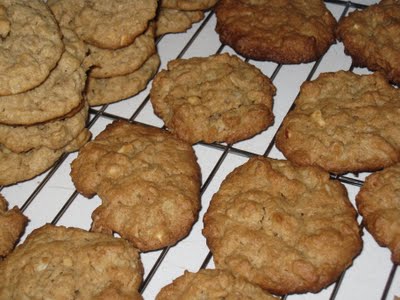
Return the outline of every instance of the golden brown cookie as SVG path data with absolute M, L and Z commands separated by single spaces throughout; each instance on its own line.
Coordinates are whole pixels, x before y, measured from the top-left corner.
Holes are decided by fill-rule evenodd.
M 363 217 L 363 223 L 379 244 L 384 247 L 388 247 L 392 253 L 392 259 L 395 264 L 400 264 L 400 164 L 396 164 L 381 171 L 372 174 L 367 177 L 364 184 L 356 197 L 357 206 L 360 213 Z
M 134 42 L 135 38 L 144 32 L 148 27 L 148 22 L 155 17 L 157 6 L 157 0 L 115 0 L 111 1 L 107 0 L 49 0 L 48 3 L 54 13 L 62 26 L 66 26 L 75 30 L 80 38 L 87 43 L 100 48 L 112 49 L 116 49 L 127 46 Z
M 87 48 L 72 31 L 63 28 L 65 50 L 56 68 L 52 71 L 47 79 L 39 86 L 26 92 L 15 95 L 0 97 L 0 123 L 11 125 L 31 125 L 55 119 L 60 118 L 77 108 L 81 104 L 82 98 L 82 92 L 85 85 L 86 77 L 86 70 L 82 66 L 82 62 L 86 54 Z
M 317 167 L 297 167 L 288 161 L 282 161 L 259 157 L 254 157 L 228 175 L 213 198 L 204 219 L 204 227 L 203 231 L 217 268 L 229 270 L 238 276 L 242 276 L 274 294 L 285 294 L 311 292 L 317 292 L 336 280 L 344 270 L 350 266 L 355 256 L 360 252 L 362 243 L 359 227 L 356 220 L 356 212 L 349 200 L 345 187 L 339 182 L 331 179 L 328 173 Z
M 18 207 L 15 207 L 8 211 L 7 208 L 8 204 L 4 197 L 0 193 L 0 262 L 1 258 L 7 256 L 11 251 L 22 234 L 27 224 L 28 220 L 20 211 Z
M 215 9 L 217 20 L 216 30 L 219 35 L 221 42 L 230 46 L 236 51 L 246 57 L 259 60 L 269 60 L 281 63 L 299 63 L 313 61 L 322 56 L 335 41 L 334 30 L 337 22 L 321 0 L 300 1 L 296 0 L 220 0 Z
M 160 4 L 162 8 L 167 8 L 174 9 L 191 11 L 196 10 L 204 10 L 208 9 L 212 7 L 216 4 L 218 0 L 160 0 Z
M 48 8 L 44 2 L 39 0 L 0 0 L 0 96 L 15 94 L 27 91 L 41 84 L 48 76 L 50 72 L 56 65 L 60 58 L 64 48 L 61 38 L 61 34 L 56 21 Z
M 344 71 L 333 73 L 323 73 L 316 80 L 303 83 L 295 105 L 295 109 L 286 116 L 280 129 L 277 134 L 276 145 L 288 159 L 300 165 L 318 165 L 330 172 L 339 173 L 370 171 L 377 170 L 395 163 L 400 160 L 400 91 L 389 84 L 383 75 L 377 73 L 372 75 L 358 75 Z
M 199 198 L 200 180 L 200 173 L 193 150 L 190 145 L 174 137 L 164 130 L 133 124 L 123 121 L 116 121 L 110 125 L 91 142 L 81 149 L 77 157 L 72 164 L 71 176 L 77 191 L 88 197 L 98 194 L 103 203 L 92 213 L 92 231 L 110 233 L 116 232 L 126 239 L 132 242 L 138 249 L 145 251 L 157 249 L 174 244 L 188 234 L 197 217 L 200 204 Z
M 79 134 L 76 138 L 62 148 L 56 150 L 45 147 L 38 147 L 26 152 L 16 153 L 11 151 L 4 146 L 0 144 L 0 185 L 9 185 L 26 180 L 30 179 L 42 173 L 51 167 L 64 153 L 76 151 L 81 147 L 89 140 L 91 135 L 89 131 L 85 128 Z
M 156 73 L 160 64 L 159 54 L 155 53 L 137 70 L 132 73 L 126 75 L 107 78 L 95 78 L 89 77 L 86 89 L 86 98 L 90 106 L 100 105 L 115 102 L 135 95 L 144 89 Z
M 171 33 L 175 33 L 184 32 L 190 28 L 191 28 L 192 24 L 198 22 L 204 18 L 204 12 L 199 10 L 195 11 L 187 11 L 164 8 L 161 8 L 158 13 L 156 23 L 157 27 L 156 32 L 156 36 L 160 36 L 164 34 Z
M 379 4 L 373 5 L 361 11 L 354 11 L 340 21 L 336 30 L 337 38 L 343 41 L 345 47 L 345 51 L 351 56 L 355 65 L 360 66 L 364 66 L 374 71 L 382 71 L 390 81 L 400 84 L 400 0 L 381 0 Z
M 155 76 L 150 94 L 155 113 L 163 119 L 168 129 L 180 138 L 191 143 L 202 141 L 207 143 L 218 142 L 232 143 L 249 138 L 267 128 L 273 122 L 272 105 L 272 99 L 276 90 L 269 78 L 254 66 L 228 54 L 221 54 L 208 57 L 199 57 L 173 60 L 168 63 L 168 69 L 160 72 Z
M 182 300 L 186 299 L 199 300 L 219 300 L 223 299 L 236 300 L 275 300 L 279 298 L 274 297 L 256 285 L 250 283 L 242 278 L 237 278 L 227 271 L 221 270 L 214 270 L 209 269 L 205 270 L 201 270 L 195 274 L 187 271 L 181 276 L 176 279 L 169 285 L 163 288 L 156 297 L 156 300 Z
M 77 228 L 68 228 L 60 226 L 46 225 L 31 233 L 22 245 L 18 246 L 0 265 L 0 299 L 74 299 L 78 300 L 95 299 L 104 299 L 103 295 L 108 293 L 110 299 L 120 299 L 118 295 L 136 295 L 143 276 L 143 269 L 138 252 L 128 241 L 101 234 L 88 232 Z

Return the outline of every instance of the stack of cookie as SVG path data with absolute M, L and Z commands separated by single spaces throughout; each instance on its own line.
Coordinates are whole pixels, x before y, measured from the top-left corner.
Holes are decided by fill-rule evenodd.
M 85 127 L 88 108 L 83 99 L 82 93 L 85 85 L 86 77 L 86 71 L 82 64 L 87 48 L 79 40 L 73 32 L 65 28 L 61 31 L 49 8 L 40 0 L 19 0 L 10 2 L 3 2 L 0 6 L 1 32 L 2 40 L 0 52 L 0 135 L 0 185 L 8 185 L 32 178 L 49 168 L 63 153 L 77 150 L 89 139 L 90 133 Z
M 156 49 L 154 39 L 154 26 L 150 21 L 155 18 L 157 6 L 157 0 L 145 1 L 135 1 L 121 0 L 117 1 L 63 0 L 52 0 L 47 2 L 62 27 L 67 27 L 76 32 L 79 37 L 88 47 L 89 51 L 84 63 L 86 67 L 91 68 L 88 78 L 86 97 L 90 106 L 100 105 L 115 102 L 132 96 L 144 89 L 157 70 L 160 62 Z

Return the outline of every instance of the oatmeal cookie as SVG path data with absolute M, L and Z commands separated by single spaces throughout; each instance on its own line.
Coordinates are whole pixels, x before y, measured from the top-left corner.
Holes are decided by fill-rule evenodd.
M 109 295 L 109 299 L 120 299 L 119 295 L 131 296 L 136 295 L 143 276 L 143 269 L 138 252 L 128 241 L 101 234 L 88 232 L 77 228 L 68 228 L 61 226 L 45 225 L 31 233 L 22 245 L 18 246 L 0 265 L 0 299 L 74 299 L 78 300 L 95 299 L 105 299 L 104 295 Z
M 157 296 L 155 300 L 171 300 L 186 299 L 201 300 L 205 299 L 210 300 L 226 299 L 233 300 L 277 300 L 278 298 L 274 297 L 259 287 L 250 283 L 242 278 L 236 278 L 229 272 L 222 270 L 214 270 L 209 269 L 205 270 L 201 270 L 197 273 L 193 273 L 185 271 L 183 275 L 174 280 L 171 284 L 163 288 Z
M 52 71 L 47 79 L 39 86 L 26 92 L 14 95 L 0 97 L 0 123 L 10 125 L 31 125 L 63 117 L 81 104 L 82 98 L 82 92 L 85 85 L 86 77 L 86 69 L 82 67 L 82 62 L 86 54 L 87 48 L 72 31 L 63 28 L 64 40 L 66 49 L 63 54 L 56 68 Z
M 187 11 L 164 8 L 161 8 L 157 16 L 156 24 L 157 26 L 156 32 L 156 36 L 160 36 L 164 34 L 171 33 L 175 33 L 184 32 L 190 28 L 191 28 L 192 24 L 198 22 L 204 18 L 204 12 L 199 10 L 195 11 Z
M 116 49 L 127 46 L 134 42 L 135 38 L 141 34 L 148 28 L 149 22 L 155 17 L 157 6 L 157 0 L 115 0 L 111 1 L 107 0 L 49 0 L 48 3 L 50 7 L 62 26 L 66 26 L 75 30 L 80 38 L 87 43 L 100 48 L 111 49 Z
M 269 60 L 281 63 L 300 63 L 313 61 L 322 56 L 335 41 L 334 29 L 337 22 L 321 0 L 302 1 L 296 0 L 261 0 L 257 1 L 247 0 L 220 0 L 215 9 L 217 20 L 216 30 L 219 35 L 221 42 L 230 46 L 236 51 L 246 57 L 259 60 Z
M 1 258 L 7 256 L 11 251 L 22 234 L 25 228 L 28 221 L 27 217 L 24 216 L 16 206 L 12 210 L 7 210 L 8 204 L 4 197 L 0 193 L 0 262 Z
M 132 73 L 126 75 L 107 78 L 95 78 L 89 77 L 86 89 L 86 98 L 90 106 L 100 105 L 115 102 L 135 95 L 144 89 L 157 71 L 160 64 L 159 54 L 155 53 L 137 70 Z
M 123 121 L 116 121 L 109 126 L 91 142 L 81 149 L 77 157 L 72 164 L 71 176 L 77 190 L 85 196 L 90 197 L 96 194 L 101 198 L 102 204 L 92 214 L 92 230 L 111 234 L 115 232 L 133 243 L 138 249 L 145 251 L 157 249 L 174 244 L 188 234 L 194 222 L 197 218 L 200 205 L 199 197 L 200 181 L 200 173 L 193 150 L 190 145 L 174 137 L 164 130 L 133 124 Z
M 298 97 L 295 103 L 295 109 L 286 116 L 280 129 L 277 134 L 276 145 L 288 159 L 300 165 L 318 165 L 330 172 L 341 174 L 349 172 L 374 171 L 393 164 L 400 160 L 400 91 L 389 84 L 383 75 L 378 73 L 371 75 L 358 75 L 345 71 L 341 71 L 334 73 L 323 73 L 316 80 L 303 83 Z
M 345 269 L 351 265 L 354 258 L 360 251 L 362 243 L 359 226 L 356 220 L 356 212 L 348 198 L 346 188 L 339 182 L 331 179 L 328 173 L 317 167 L 297 167 L 288 161 L 273 160 L 261 157 L 254 157 L 228 175 L 213 198 L 204 219 L 204 227 L 203 231 L 217 268 L 229 270 L 233 273 L 259 285 L 274 294 L 317 292 L 336 280 Z
M 76 151 L 88 141 L 90 137 L 90 133 L 85 127 L 76 138 L 62 148 L 56 150 L 43 147 L 35 148 L 26 152 L 16 153 L 11 151 L 4 146 L 0 144 L 0 185 L 9 185 L 26 180 L 30 179 L 42 173 L 51 167 L 64 153 Z
M 400 264 L 400 164 L 396 164 L 381 171 L 372 174 L 367 177 L 365 182 L 360 191 L 356 197 L 357 206 L 360 213 L 363 217 L 363 222 L 367 229 L 381 246 L 388 247 L 392 253 L 392 259 L 395 264 Z
M 162 8 L 166 8 L 191 11 L 196 10 L 204 10 L 208 9 L 212 7 L 216 4 L 218 0 L 160 0 L 160 4 Z
M 355 65 L 369 68 L 370 70 L 383 72 L 389 80 L 400 85 L 400 0 L 382 0 L 379 4 L 373 5 L 361 11 L 354 11 L 340 21 L 336 30 L 337 38 L 343 42 L 346 53 L 351 56 Z
M 191 143 L 202 141 L 207 143 L 218 142 L 232 143 L 249 138 L 265 129 L 273 123 L 272 100 L 276 90 L 269 78 L 254 66 L 243 61 L 239 57 L 226 54 L 220 54 L 203 58 L 199 57 L 173 60 L 168 63 L 168 69 L 160 72 L 155 76 L 150 94 L 155 113 L 163 119 L 168 129 L 180 138 Z
M 41 84 L 48 76 L 50 72 L 56 65 L 60 58 L 64 48 L 59 28 L 56 21 L 48 8 L 44 2 L 39 0 L 0 0 L 0 96 L 10 95 L 24 92 Z

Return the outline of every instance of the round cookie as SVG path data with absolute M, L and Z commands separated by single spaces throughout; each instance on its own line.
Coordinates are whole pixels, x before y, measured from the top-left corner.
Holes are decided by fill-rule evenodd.
M 196 273 L 186 272 L 181 276 L 176 279 L 169 285 L 163 288 L 156 297 L 156 300 L 171 300 L 186 299 L 201 300 L 205 299 L 210 300 L 226 299 L 233 300 L 277 300 L 278 298 L 274 297 L 262 289 L 258 286 L 252 284 L 241 278 L 235 278 L 231 273 L 221 270 L 204 269 Z
M 213 197 L 204 219 L 203 233 L 206 238 L 217 268 L 225 269 L 258 285 L 274 294 L 285 294 L 311 292 L 317 292 L 336 280 L 345 269 L 351 265 L 354 257 L 360 252 L 362 243 L 359 227 L 356 220 L 356 212 L 348 199 L 346 190 L 340 182 L 331 180 L 328 173 L 317 167 L 297 167 L 289 162 L 269 159 L 261 157 L 253 157 L 248 162 L 234 170 L 223 182 L 219 190 Z
M 137 70 L 156 52 L 155 41 L 155 33 L 154 35 L 155 26 L 153 25 L 148 28 L 145 33 L 137 37 L 132 44 L 120 49 L 112 50 L 98 48 L 94 46 L 89 45 L 89 54 L 84 63 L 87 67 L 91 67 L 90 77 L 95 78 L 105 78 L 125 75 L 133 72 Z
M 216 4 L 218 0 L 160 0 L 160 4 L 162 8 L 176 9 L 181 10 L 191 11 L 196 10 L 204 10 L 208 9 L 212 7 Z
M 392 253 L 392 261 L 396 264 L 400 264 L 400 164 L 396 164 L 381 171 L 372 174 L 367 177 L 356 198 L 358 210 L 363 217 L 363 223 L 367 229 L 381 246 L 389 248 Z
M 276 90 L 269 78 L 254 66 L 243 61 L 236 56 L 231 56 L 226 53 L 203 58 L 199 57 L 173 60 L 168 63 L 168 69 L 160 72 L 155 76 L 150 94 L 155 113 L 163 119 L 168 129 L 180 138 L 192 144 L 202 140 L 207 143 L 218 142 L 232 143 L 249 138 L 260 132 L 273 123 L 272 105 L 272 98 Z
M 75 30 L 80 38 L 87 43 L 100 48 L 113 49 L 121 48 L 129 45 L 134 42 L 135 38 L 144 32 L 148 27 L 148 22 L 155 17 L 157 6 L 157 0 L 116 0 L 112 1 L 106 0 L 49 0 L 48 3 L 54 13 L 62 26 L 66 26 Z
M 295 103 L 295 108 L 285 118 L 282 125 L 277 134 L 276 145 L 288 159 L 299 165 L 318 165 L 330 172 L 341 174 L 351 172 L 373 171 L 392 165 L 400 160 L 400 91 L 389 84 L 382 74 L 377 73 L 372 75 L 358 75 L 345 71 L 341 71 L 334 73 L 323 73 L 316 80 L 303 83 Z
M 82 99 L 82 92 L 85 85 L 86 77 L 86 71 L 82 66 L 82 62 L 86 54 L 87 48 L 77 37 L 72 31 L 63 28 L 64 42 L 66 48 L 56 68 L 52 71 L 47 79 L 39 86 L 26 92 L 14 95 L 0 97 L 0 123 L 10 125 L 30 125 L 48 121 L 62 117 L 78 107 L 81 103 Z
M 95 78 L 89 77 L 88 80 L 86 90 L 86 98 L 90 106 L 102 105 L 103 104 L 112 103 L 135 95 L 144 89 L 145 89 L 150 80 L 156 73 L 160 64 L 159 54 L 155 53 L 137 70 L 132 73 L 126 75 L 107 78 Z
M 62 148 L 56 150 L 45 147 L 41 147 L 33 149 L 27 152 L 17 153 L 11 151 L 2 145 L 0 143 L 0 185 L 9 185 L 26 180 L 30 179 L 42 173 L 51 167 L 64 153 L 76 151 L 88 141 L 90 137 L 90 133 L 85 127 L 76 138 Z
M 138 251 L 127 241 L 101 234 L 88 232 L 77 228 L 68 228 L 61 226 L 45 225 L 31 233 L 22 245 L 18 246 L 0 265 L 0 299 L 73 299 L 80 300 L 93 299 L 97 300 L 104 299 L 125 299 L 129 298 L 142 299 L 138 294 L 138 289 L 142 280 L 143 270 Z M 126 297 L 119 298 L 120 294 Z
M 11 251 L 22 234 L 25 228 L 28 221 L 27 217 L 24 216 L 16 206 L 12 210 L 7 210 L 8 204 L 4 197 L 0 193 L 0 262 L 1 258 L 7 256 Z
M 48 76 L 50 72 L 56 65 L 60 58 L 64 48 L 59 28 L 52 14 L 44 2 L 39 0 L 0 0 L 0 7 L 0 96 L 15 94 L 27 91 L 41 84 Z
M 261 0 L 257 1 L 247 0 L 220 0 L 215 9 L 217 21 L 216 30 L 219 35 L 221 42 L 230 46 L 236 51 L 246 57 L 259 60 L 269 60 L 279 63 L 300 63 L 313 61 L 322 56 L 335 41 L 334 30 L 337 22 L 321 0 L 299 1 L 284 0 Z
M 351 56 L 355 65 L 364 66 L 374 71 L 380 71 L 384 73 L 388 79 L 400 85 L 400 5 L 400 1 L 396 0 L 381 0 L 379 4 L 373 5 L 361 11 L 354 11 L 340 21 L 336 30 L 337 38 L 343 41 L 346 53 Z
M 156 36 L 160 36 L 164 34 L 171 33 L 175 33 L 184 32 L 190 28 L 191 28 L 192 24 L 198 22 L 204 18 L 204 11 L 187 11 L 164 8 L 161 8 L 157 16 L 156 26 Z
M 188 234 L 197 217 L 200 206 L 199 196 L 200 184 L 200 173 L 193 150 L 190 145 L 174 137 L 164 130 L 133 124 L 123 121 L 116 121 L 109 126 L 91 142 L 81 149 L 77 157 L 72 164 L 71 176 L 77 190 L 89 198 L 97 193 L 103 202 L 92 214 L 92 231 L 110 233 L 116 232 L 122 237 L 132 242 L 134 246 L 143 251 L 153 250 L 174 244 Z

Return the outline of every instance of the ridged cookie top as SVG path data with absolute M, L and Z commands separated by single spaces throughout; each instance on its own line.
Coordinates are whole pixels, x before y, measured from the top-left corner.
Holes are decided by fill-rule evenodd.
M 0 0 L 0 96 L 15 94 L 27 91 L 41 84 L 48 76 L 50 72 L 56 65 L 60 58 L 64 48 L 59 28 L 52 14 L 44 2 L 39 0 Z
M 304 83 L 301 88 L 300 93 L 295 103 L 295 109 L 287 115 L 277 135 L 277 146 L 289 160 L 301 165 L 318 165 L 328 171 L 336 173 L 358 172 L 376 170 L 391 165 L 400 160 L 400 91 L 389 84 L 383 76 L 377 73 L 372 75 L 358 75 L 344 71 L 321 74 L 316 80 Z
M 176 279 L 169 285 L 163 288 L 156 297 L 156 300 L 219 300 L 223 299 L 230 300 L 272 300 L 277 299 L 256 285 L 254 285 L 242 278 L 237 278 L 227 271 L 211 269 L 201 270 L 196 273 L 186 272 L 181 276 Z
M 368 230 L 374 237 L 380 245 L 388 247 L 392 253 L 392 259 L 395 264 L 400 264 L 400 163 L 383 170 L 372 174 L 366 178 L 365 182 L 356 198 L 358 210 L 363 217 L 363 222 Z
M 347 53 L 351 55 L 355 64 L 368 67 L 371 70 L 384 72 L 388 79 L 400 85 L 400 0 L 383 0 L 378 3 L 360 11 L 354 11 L 340 21 L 336 30 L 338 38 L 343 41 Z
M 337 181 L 330 180 L 329 174 L 317 167 L 296 167 L 289 162 L 255 157 L 229 174 L 222 184 L 219 190 L 213 197 L 209 208 L 204 218 L 204 228 L 203 233 L 211 250 L 217 268 L 226 269 L 235 274 L 242 276 L 275 294 L 317 292 L 337 279 L 346 268 L 351 265 L 353 258 L 361 251 L 361 239 L 358 225 L 356 221 L 356 211 L 349 202 L 345 188 Z
M 239 57 L 226 54 L 221 54 L 208 57 L 196 57 L 188 59 L 179 59 L 168 62 L 168 69 L 160 72 L 155 76 L 150 94 L 155 113 L 163 119 L 166 125 L 174 134 L 190 143 L 195 143 L 199 141 L 204 141 L 208 143 L 217 142 L 226 142 L 231 143 L 251 137 L 268 127 L 273 122 L 272 105 L 272 99 L 276 90 L 270 79 L 254 66 L 243 61 Z
M 300 1 L 296 0 L 220 0 L 215 8 L 217 20 L 216 30 L 222 42 L 228 44 L 239 53 L 247 57 L 260 60 L 270 60 L 280 63 L 296 63 L 312 61 L 317 59 L 326 52 L 330 45 L 335 42 L 334 31 L 337 22 L 325 6 L 323 1 L 319 0 Z
M 78 191 L 86 196 L 92 196 L 97 193 L 102 201 L 102 205 L 95 210 L 92 215 L 93 222 L 91 230 L 109 233 L 116 232 L 133 243 L 138 248 L 144 251 L 156 249 L 173 244 L 187 235 L 197 217 L 199 207 L 200 173 L 193 150 L 190 145 L 174 137 L 167 132 L 160 129 L 131 124 L 127 122 L 118 121 L 111 124 L 91 142 L 81 149 L 77 158 L 72 164 L 71 177 Z
M 116 299 L 120 295 L 136 295 L 143 276 L 143 269 L 138 252 L 129 242 L 98 233 L 92 233 L 76 228 L 57 227 L 52 225 L 46 225 L 33 231 L 21 245 L 0 264 L 0 299 L 80 299 L 104 299 L 103 295 L 107 293 L 113 297 L 107 299 Z

